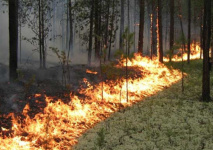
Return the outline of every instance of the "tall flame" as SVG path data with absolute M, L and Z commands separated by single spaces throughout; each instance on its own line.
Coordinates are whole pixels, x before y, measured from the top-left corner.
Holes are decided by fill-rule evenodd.
M 97 123 L 109 117 L 109 115 L 123 107 L 130 106 L 135 103 L 141 101 L 145 96 L 149 96 L 178 81 L 181 79 L 181 74 L 178 70 L 170 69 L 156 60 L 151 60 L 136 54 L 134 59 L 127 61 L 128 66 L 136 67 L 141 71 L 142 77 L 128 80 L 128 90 L 129 94 L 128 103 L 126 100 L 126 80 L 122 78 L 115 81 L 108 81 L 92 86 L 85 78 L 84 81 L 89 88 L 84 89 L 80 89 L 80 93 L 87 95 L 83 98 L 70 94 L 71 100 L 67 105 L 60 99 L 55 102 L 52 97 L 43 96 L 40 94 L 35 95 L 36 102 L 39 102 L 39 99 L 44 98 L 47 104 L 43 111 L 37 114 L 32 118 L 29 117 L 28 113 L 30 109 L 30 105 L 26 105 L 23 111 L 23 115 L 26 117 L 22 123 L 20 121 L 14 114 L 10 114 L 13 124 L 12 129 L 6 129 L 2 128 L 0 134 L 1 135 L 0 140 L 1 149 L 6 150 L 41 150 L 46 149 L 61 150 L 65 150 L 70 148 L 78 142 L 77 138 L 81 136 L 86 130 L 93 127 Z M 125 60 L 122 60 L 117 67 L 122 67 L 126 65 Z M 9 136 L 4 136 L 4 133 L 10 133 Z

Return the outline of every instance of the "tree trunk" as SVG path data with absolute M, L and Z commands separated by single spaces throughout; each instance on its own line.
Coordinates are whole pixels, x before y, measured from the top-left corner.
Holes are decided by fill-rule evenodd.
M 69 60 L 70 52 L 73 51 L 74 43 L 73 28 L 73 23 L 72 8 L 72 2 L 73 1 L 69 0 L 68 5 L 69 20 L 69 23 L 70 27 L 69 25 L 70 29 L 69 27 L 70 32 L 69 39 L 69 45 L 68 58 Z
M 200 55 L 200 59 L 202 59 L 202 56 L 203 52 L 202 54 L 203 50 L 203 11 L 201 11 L 201 14 L 200 17 L 201 15 L 200 20 L 200 48 L 201 46 Z
M 100 13 L 101 15 L 100 9 L 101 3 L 99 1 L 101 0 L 95 0 L 95 5 L 94 3 L 95 7 L 94 9 L 95 13 L 95 23 L 94 21 L 95 26 L 94 33 L 95 31 L 94 35 L 95 33 L 95 59 L 99 59 L 100 57 L 100 20 L 99 22 L 100 18 Z
M 106 19 L 106 23 L 105 34 L 104 45 L 104 49 L 107 50 L 108 48 L 108 42 L 109 28 L 109 18 L 110 6 L 110 2 L 108 2 L 107 7 L 107 12 L 105 17 Z M 104 55 L 104 63 L 106 60 L 106 55 Z
M 143 38 L 144 34 L 143 36 L 144 32 L 144 16 L 145 2 L 144 0 L 140 0 L 140 18 L 139 33 L 138 48 L 138 54 L 139 52 L 142 56 L 143 54 Z
M 188 46 L 187 61 L 189 65 L 190 61 L 190 54 L 191 52 L 190 53 L 191 49 L 190 51 L 191 47 L 190 45 L 191 43 L 191 0 L 188 0 Z
M 135 7 L 134 12 L 134 38 L 133 42 L 134 48 L 133 46 L 134 50 L 134 54 L 136 51 L 136 12 L 137 4 L 137 0 L 134 0 L 134 9 Z
M 18 2 L 18 11 L 19 9 L 18 14 L 18 18 L 19 32 L 19 61 L 21 65 L 22 61 L 22 57 L 21 59 L 22 55 L 22 37 L 21 39 L 22 33 L 22 23 L 21 16 L 22 18 L 21 4 L 19 0 Z
M 155 4 L 154 0 L 152 2 L 152 57 L 157 57 L 157 17 L 156 6 L 156 2 Z
M 170 61 L 171 63 L 173 52 L 174 54 L 173 44 L 174 46 L 174 0 L 170 0 L 170 43 L 169 41 L 170 45 L 170 56 L 169 54 Z
M 161 5 L 161 0 L 158 0 L 158 31 L 159 45 L 159 61 L 163 63 L 163 44 L 162 29 L 162 5 L 161 7 L 162 3 Z
M 130 31 L 131 30 L 130 27 L 130 9 L 129 11 L 130 4 L 129 0 L 127 0 L 127 16 L 128 26 L 127 39 L 126 38 L 127 42 L 127 56 L 131 55 L 130 54 L 130 41 L 129 37 Z
M 39 19 L 38 17 L 39 21 L 39 48 L 40 62 L 40 70 L 42 67 L 42 63 L 43 65 L 42 58 L 42 42 L 41 29 L 41 0 L 38 0 L 39 2 L 38 6 L 39 4 L 38 8 L 39 6 Z
M 120 0 L 121 6 L 121 10 L 120 25 L 120 42 L 119 49 L 123 51 L 123 36 L 122 38 L 124 31 L 124 1 L 126 0 Z
M 18 77 L 17 72 L 17 58 L 18 40 L 18 0 L 9 0 L 9 77 L 10 81 L 14 81 Z
M 113 35 L 114 25 L 115 9 L 115 0 L 113 0 L 112 6 L 113 4 L 112 8 L 113 6 L 112 10 L 113 8 L 112 13 L 110 27 L 111 28 L 110 33 L 110 38 L 109 42 L 110 46 L 109 47 L 108 60 L 110 60 L 111 52 L 112 39 Z
M 41 19 L 42 33 L 41 32 L 42 38 L 42 46 L 41 44 L 42 48 L 42 58 L 43 56 L 42 60 L 43 58 L 43 63 L 42 68 L 45 69 L 46 67 L 46 57 L 45 42 L 45 28 L 44 13 L 44 0 L 41 0 Z
M 91 4 L 90 17 L 90 29 L 89 38 L 89 42 L 88 57 L 88 65 L 91 65 L 91 56 L 92 52 L 93 38 L 93 27 L 94 19 L 93 21 L 94 11 L 94 0 L 91 0 Z
M 209 52 L 210 47 L 211 33 L 211 0 L 204 0 L 204 14 L 203 31 L 203 71 L 202 88 L 202 101 L 209 102 L 211 100 L 210 95 L 210 74 Z

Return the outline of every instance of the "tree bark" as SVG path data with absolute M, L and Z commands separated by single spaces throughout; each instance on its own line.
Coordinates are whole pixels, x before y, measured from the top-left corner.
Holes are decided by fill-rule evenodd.
M 162 3 L 161 5 L 161 0 L 158 0 L 158 31 L 159 45 L 159 61 L 163 63 L 163 44 L 162 29 L 162 5 L 161 7 Z
M 143 36 L 144 32 L 144 16 L 145 2 L 144 0 L 140 0 L 140 18 L 139 33 L 138 48 L 138 54 L 139 52 L 142 56 L 143 54 L 143 38 L 144 34 Z
M 121 7 L 121 11 L 120 24 L 120 38 L 119 49 L 123 51 L 123 36 L 122 38 L 124 31 L 124 0 L 120 0 Z
M 18 0 L 9 0 L 9 77 L 10 81 L 14 81 L 18 77 L 17 72 L 17 63 L 18 59 L 17 59 L 18 41 Z
M 73 33 L 74 35 L 73 30 L 73 19 L 72 8 L 72 4 L 71 0 L 69 0 L 68 5 L 69 9 L 68 7 L 69 13 L 69 18 L 70 30 L 69 28 L 70 32 L 69 45 L 68 59 L 69 57 L 70 51 L 73 51 L 74 43 L 74 37 Z
M 157 17 L 156 6 L 156 2 L 155 4 L 154 0 L 152 2 L 152 57 L 157 57 Z
M 170 56 L 169 54 L 170 61 L 171 63 L 173 52 L 174 54 L 173 44 L 174 46 L 174 0 L 170 0 L 170 43 L 169 41 L 170 47 Z
M 45 28 L 44 13 L 44 7 L 45 9 L 44 4 L 44 0 L 41 0 L 41 21 L 42 31 L 41 36 L 42 34 L 41 38 L 42 36 L 42 46 L 41 44 L 42 48 L 42 57 L 43 63 L 42 68 L 45 69 L 46 67 L 46 57 L 45 42 Z
M 43 62 L 42 59 L 43 61 L 42 56 L 42 42 L 41 29 L 41 0 L 38 0 L 39 2 L 38 6 L 39 4 L 38 8 L 39 6 L 39 11 L 38 9 L 39 13 L 39 19 L 38 17 L 39 21 L 39 49 L 40 63 L 40 70 L 42 67 Z
M 204 14 L 203 31 L 203 71 L 202 88 L 202 101 L 208 102 L 211 101 L 210 94 L 210 72 L 209 51 L 210 47 L 211 33 L 211 0 L 204 0 Z
M 95 23 L 94 21 L 95 27 L 94 31 L 95 33 L 95 59 L 99 59 L 100 57 L 100 21 L 101 11 L 100 13 L 101 9 L 100 10 L 101 5 L 100 0 L 95 0 L 95 5 L 94 3 L 95 7 L 94 9 L 95 13 Z
M 190 46 L 191 42 L 191 0 L 188 0 L 188 46 L 187 61 L 189 65 L 190 61 L 190 57 L 191 49 L 190 51 L 191 47 L 191 44 Z
M 200 48 L 201 46 L 200 55 L 200 59 L 202 59 L 203 49 L 203 11 L 201 11 L 200 16 L 201 16 L 200 19 Z
M 93 18 L 94 14 L 94 0 L 91 0 L 91 4 L 90 17 L 90 29 L 89 38 L 89 42 L 88 57 L 88 65 L 91 65 L 91 57 L 92 53 L 93 39 L 93 26 L 94 22 Z
M 110 29 L 111 27 L 110 32 L 110 34 L 109 45 L 110 43 L 109 47 L 108 60 L 110 60 L 111 54 L 112 39 L 113 35 L 114 25 L 115 11 L 115 0 L 113 0 L 112 5 L 113 9 L 112 7 L 112 15 L 111 13 L 112 17 L 111 15 Z

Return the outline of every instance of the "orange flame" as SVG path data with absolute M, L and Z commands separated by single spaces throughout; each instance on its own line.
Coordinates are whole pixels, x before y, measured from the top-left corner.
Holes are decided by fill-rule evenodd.
M 91 74 L 96 74 L 94 75 L 98 74 L 98 72 L 92 71 L 88 69 L 87 68 L 86 73 Z
M 201 49 L 199 43 L 192 43 L 191 46 L 190 60 L 200 59 L 201 51 Z M 172 60 L 173 62 L 177 62 L 182 61 L 181 52 L 182 51 L 180 48 L 178 54 L 173 56 Z M 183 61 L 185 61 L 189 58 L 187 58 L 187 53 L 183 53 Z M 169 58 L 168 57 L 164 57 L 164 61 L 167 62 L 169 62 Z
M 80 98 L 76 96 L 70 96 L 72 101 L 66 104 L 61 100 L 54 102 L 52 97 L 44 97 L 47 105 L 42 112 L 36 114 L 34 118 L 30 118 L 27 114 L 30 108 L 28 104 L 24 107 L 23 113 L 27 118 L 21 123 L 18 118 L 11 114 L 13 125 L 11 129 L 13 133 L 12 136 L 0 137 L 1 149 L 4 150 L 42 150 L 46 149 L 61 150 L 65 150 L 70 148 L 78 142 L 77 138 L 81 136 L 86 130 L 93 127 L 97 123 L 109 117 L 109 115 L 123 107 L 130 106 L 135 103 L 141 101 L 143 97 L 152 95 L 166 87 L 167 87 L 181 79 L 181 73 L 177 70 L 171 70 L 156 60 L 151 60 L 148 58 L 141 57 L 140 55 L 136 54 L 134 59 L 127 61 L 128 66 L 136 67 L 143 73 L 143 77 L 135 79 L 128 79 L 129 97 L 128 103 L 126 100 L 126 80 L 122 78 L 115 82 L 111 81 L 92 86 L 85 78 L 83 82 L 87 83 L 88 88 L 79 91 L 87 96 L 84 98 Z M 122 60 L 117 67 L 125 66 L 126 62 Z M 35 94 L 35 97 L 41 99 L 42 95 Z M 6 129 L 2 128 L 2 132 Z

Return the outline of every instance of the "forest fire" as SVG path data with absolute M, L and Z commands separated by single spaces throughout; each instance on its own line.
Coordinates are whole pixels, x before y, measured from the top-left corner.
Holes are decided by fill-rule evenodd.
M 86 71 L 86 73 L 91 74 L 98 74 L 98 72 L 89 70 L 88 68 Z
M 191 49 L 190 60 L 200 59 L 201 53 L 201 49 L 199 43 L 192 43 L 191 45 Z M 181 57 L 182 53 L 182 49 L 179 49 L 178 53 L 177 54 L 173 56 L 172 61 L 177 61 L 175 62 L 182 61 L 182 55 Z M 184 52 L 183 55 L 183 61 L 186 61 L 187 59 L 187 52 Z M 168 57 L 164 57 L 164 61 L 167 62 L 169 62 L 169 58 Z
M 148 58 L 143 58 L 139 55 L 136 54 L 134 59 L 127 61 L 128 67 L 135 67 L 142 72 L 142 77 L 134 79 L 128 78 L 128 102 L 127 99 L 127 80 L 124 78 L 119 78 L 115 81 L 108 81 L 95 85 L 91 85 L 85 78 L 83 83 L 86 83 L 88 88 L 83 88 L 79 90 L 80 93 L 85 95 L 85 97 L 81 98 L 70 93 L 71 101 L 67 104 L 60 100 L 54 101 L 52 97 L 48 97 L 41 94 L 36 94 L 34 97 L 35 101 L 39 104 L 39 99 L 45 99 L 46 103 L 46 106 L 42 112 L 38 113 L 32 118 L 27 114 L 31 109 L 27 103 L 23 111 L 24 120 L 22 122 L 14 113 L 4 117 L 11 117 L 13 125 L 11 129 L 0 128 L 0 136 L 1 149 L 6 150 L 22 150 L 20 149 L 29 150 L 36 149 L 41 150 L 45 149 L 62 150 L 69 149 L 78 142 L 77 138 L 81 136 L 86 130 L 92 127 L 97 123 L 109 117 L 112 113 L 117 111 L 121 108 L 131 105 L 142 100 L 143 97 L 152 95 L 166 87 L 167 87 L 175 83 L 181 79 L 181 73 L 177 70 L 171 70 L 156 60 L 151 60 Z M 126 61 L 122 60 L 117 67 L 125 67 Z

